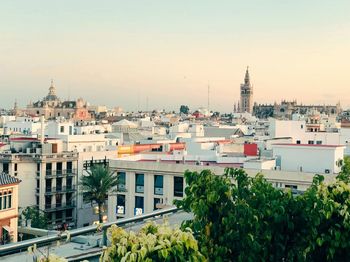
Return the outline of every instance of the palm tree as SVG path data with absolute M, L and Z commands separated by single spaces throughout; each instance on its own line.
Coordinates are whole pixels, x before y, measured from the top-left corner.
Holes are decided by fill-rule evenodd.
M 103 213 L 102 207 L 108 194 L 109 193 L 113 192 L 118 185 L 118 178 L 115 173 L 110 171 L 106 166 L 96 165 L 91 167 L 90 171 L 87 171 L 88 175 L 82 176 L 80 183 L 82 190 L 84 200 L 95 201 L 98 205 L 99 222 L 101 223 L 103 222 L 102 215 L 102 211 Z

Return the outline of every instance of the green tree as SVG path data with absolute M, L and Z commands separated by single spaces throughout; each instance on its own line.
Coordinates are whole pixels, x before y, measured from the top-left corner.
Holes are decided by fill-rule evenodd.
M 181 105 L 180 108 L 180 113 L 187 114 L 189 113 L 189 107 L 185 105 Z
M 21 217 L 22 217 L 26 220 L 31 220 L 31 227 L 36 228 L 44 229 L 48 229 L 48 219 L 46 214 L 36 206 L 30 206 L 25 208 L 24 208 L 22 212 L 21 213 Z
M 174 229 L 165 224 L 159 225 L 153 222 L 150 222 L 145 225 L 142 228 L 138 233 L 128 232 L 121 228 L 113 225 L 108 231 L 109 238 L 111 242 L 111 246 L 106 249 L 102 255 L 100 261 L 182 261 L 206 261 L 205 257 L 198 251 L 198 244 L 192 234 L 192 230 L 188 229 L 182 231 L 176 228 Z
M 308 261 L 350 261 L 350 215 L 349 211 L 350 203 L 350 184 L 340 179 L 345 177 L 341 176 L 335 181 L 327 184 L 323 182 L 323 176 L 316 176 L 312 185 L 300 199 L 303 203 L 305 215 L 305 226 L 308 230 L 306 234 L 300 239 L 303 243 L 305 256 Z
M 341 171 L 337 177 L 337 179 L 344 181 L 348 183 L 350 183 L 350 158 L 349 156 L 345 156 L 343 160 L 340 160 L 342 165 L 342 167 Z
M 227 169 L 224 175 L 216 176 L 206 169 L 200 173 L 186 171 L 185 178 L 188 185 L 185 190 L 186 196 L 183 200 L 177 202 L 177 206 L 189 212 L 194 212 L 194 219 L 185 223 L 185 227 L 191 227 L 198 239 L 202 253 L 214 261 L 279 261 L 289 259 L 296 259 L 299 255 L 298 250 L 291 249 L 296 241 L 297 235 L 292 234 L 297 226 L 303 225 L 294 214 L 299 212 L 298 204 L 290 192 L 286 193 L 276 189 L 259 174 L 254 178 L 249 178 L 243 170 L 235 169 Z
M 102 223 L 103 221 L 102 217 L 103 209 L 103 205 L 105 201 L 108 194 L 114 191 L 118 185 L 118 179 L 117 175 L 113 172 L 111 172 L 108 168 L 101 165 L 93 165 L 90 171 L 87 171 L 88 175 L 82 176 L 80 183 L 82 190 L 84 200 L 93 201 L 97 203 L 98 207 L 99 222 Z
M 187 186 L 185 190 L 186 196 L 182 201 L 176 201 L 177 206 L 194 214 L 194 219 L 185 222 L 182 226 L 192 228 L 200 246 L 200 251 L 212 261 L 350 261 L 350 240 L 350 216 L 348 208 L 350 204 L 350 187 L 347 182 L 339 178 L 331 183 L 326 184 L 323 177 L 316 175 L 310 188 L 302 195 L 294 196 L 290 190 L 282 190 L 274 188 L 260 173 L 250 179 L 243 170 L 235 169 L 226 169 L 225 174 L 218 176 L 205 169 L 201 173 L 186 171 L 185 176 Z

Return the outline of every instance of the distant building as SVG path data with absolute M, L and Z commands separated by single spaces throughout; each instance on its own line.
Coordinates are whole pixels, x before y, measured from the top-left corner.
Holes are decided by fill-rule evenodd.
M 247 67 L 245 75 L 244 82 L 240 87 L 240 104 L 239 108 L 240 112 L 244 113 L 245 112 L 252 113 L 253 111 L 253 87 L 250 82 L 250 78 L 249 74 L 248 67 Z
M 13 242 L 17 242 L 17 236 L 18 214 L 18 185 L 20 182 L 20 180 L 5 173 L 0 173 L 0 245 L 9 243 Z
M 298 104 L 296 100 L 290 101 L 282 100 L 280 104 L 276 103 L 272 104 L 254 104 L 253 111 L 253 115 L 259 118 L 264 118 L 273 117 L 281 119 L 292 119 L 292 114 L 299 114 L 303 115 L 311 113 L 313 111 L 317 111 L 322 114 L 331 115 L 336 115 L 340 114 L 342 110 L 339 102 L 335 105 L 306 105 Z
M 44 115 L 46 119 L 53 119 L 59 117 L 63 117 L 67 119 L 80 120 L 91 120 L 91 115 L 88 110 L 88 105 L 84 100 L 80 98 L 76 100 L 66 101 L 61 101 L 56 94 L 56 89 L 52 80 L 48 95 L 41 100 L 34 103 L 30 103 L 27 107 L 25 111 L 28 114 L 34 116 L 39 116 Z

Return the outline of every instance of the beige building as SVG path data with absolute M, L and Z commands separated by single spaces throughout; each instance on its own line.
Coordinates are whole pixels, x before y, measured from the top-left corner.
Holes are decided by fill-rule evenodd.
M 0 173 L 0 245 L 9 243 L 13 242 L 17 242 L 17 237 L 18 215 L 18 187 L 20 180 L 5 173 Z
M 53 119 L 57 117 L 63 117 L 67 119 L 80 120 L 91 120 L 91 115 L 88 110 L 88 105 L 84 100 L 80 98 L 76 100 L 68 101 L 61 101 L 56 94 L 56 89 L 52 80 L 49 88 L 49 92 L 47 96 L 40 100 L 34 103 L 30 103 L 26 108 L 25 113 L 34 116 L 43 116 L 47 119 Z
M 41 144 L 38 140 L 30 138 L 24 138 L 12 142 L 12 153 L 4 153 L 0 154 L 0 172 L 6 173 L 21 180 L 23 182 L 18 186 L 21 193 L 19 200 L 19 207 L 22 208 L 30 206 L 36 206 L 48 216 L 50 228 L 60 228 L 64 223 L 74 228 L 76 224 L 76 211 L 78 154 L 73 152 L 63 152 L 59 150 L 62 146 L 58 140 L 49 140 Z M 18 152 L 20 147 L 23 152 Z

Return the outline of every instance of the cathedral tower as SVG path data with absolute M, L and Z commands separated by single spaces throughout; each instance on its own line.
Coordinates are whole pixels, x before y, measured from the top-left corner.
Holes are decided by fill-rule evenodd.
M 245 112 L 252 113 L 253 109 L 253 88 L 250 82 L 250 79 L 248 67 L 247 67 L 245 75 L 244 82 L 240 87 L 240 109 L 239 107 L 240 112 L 244 113 Z

